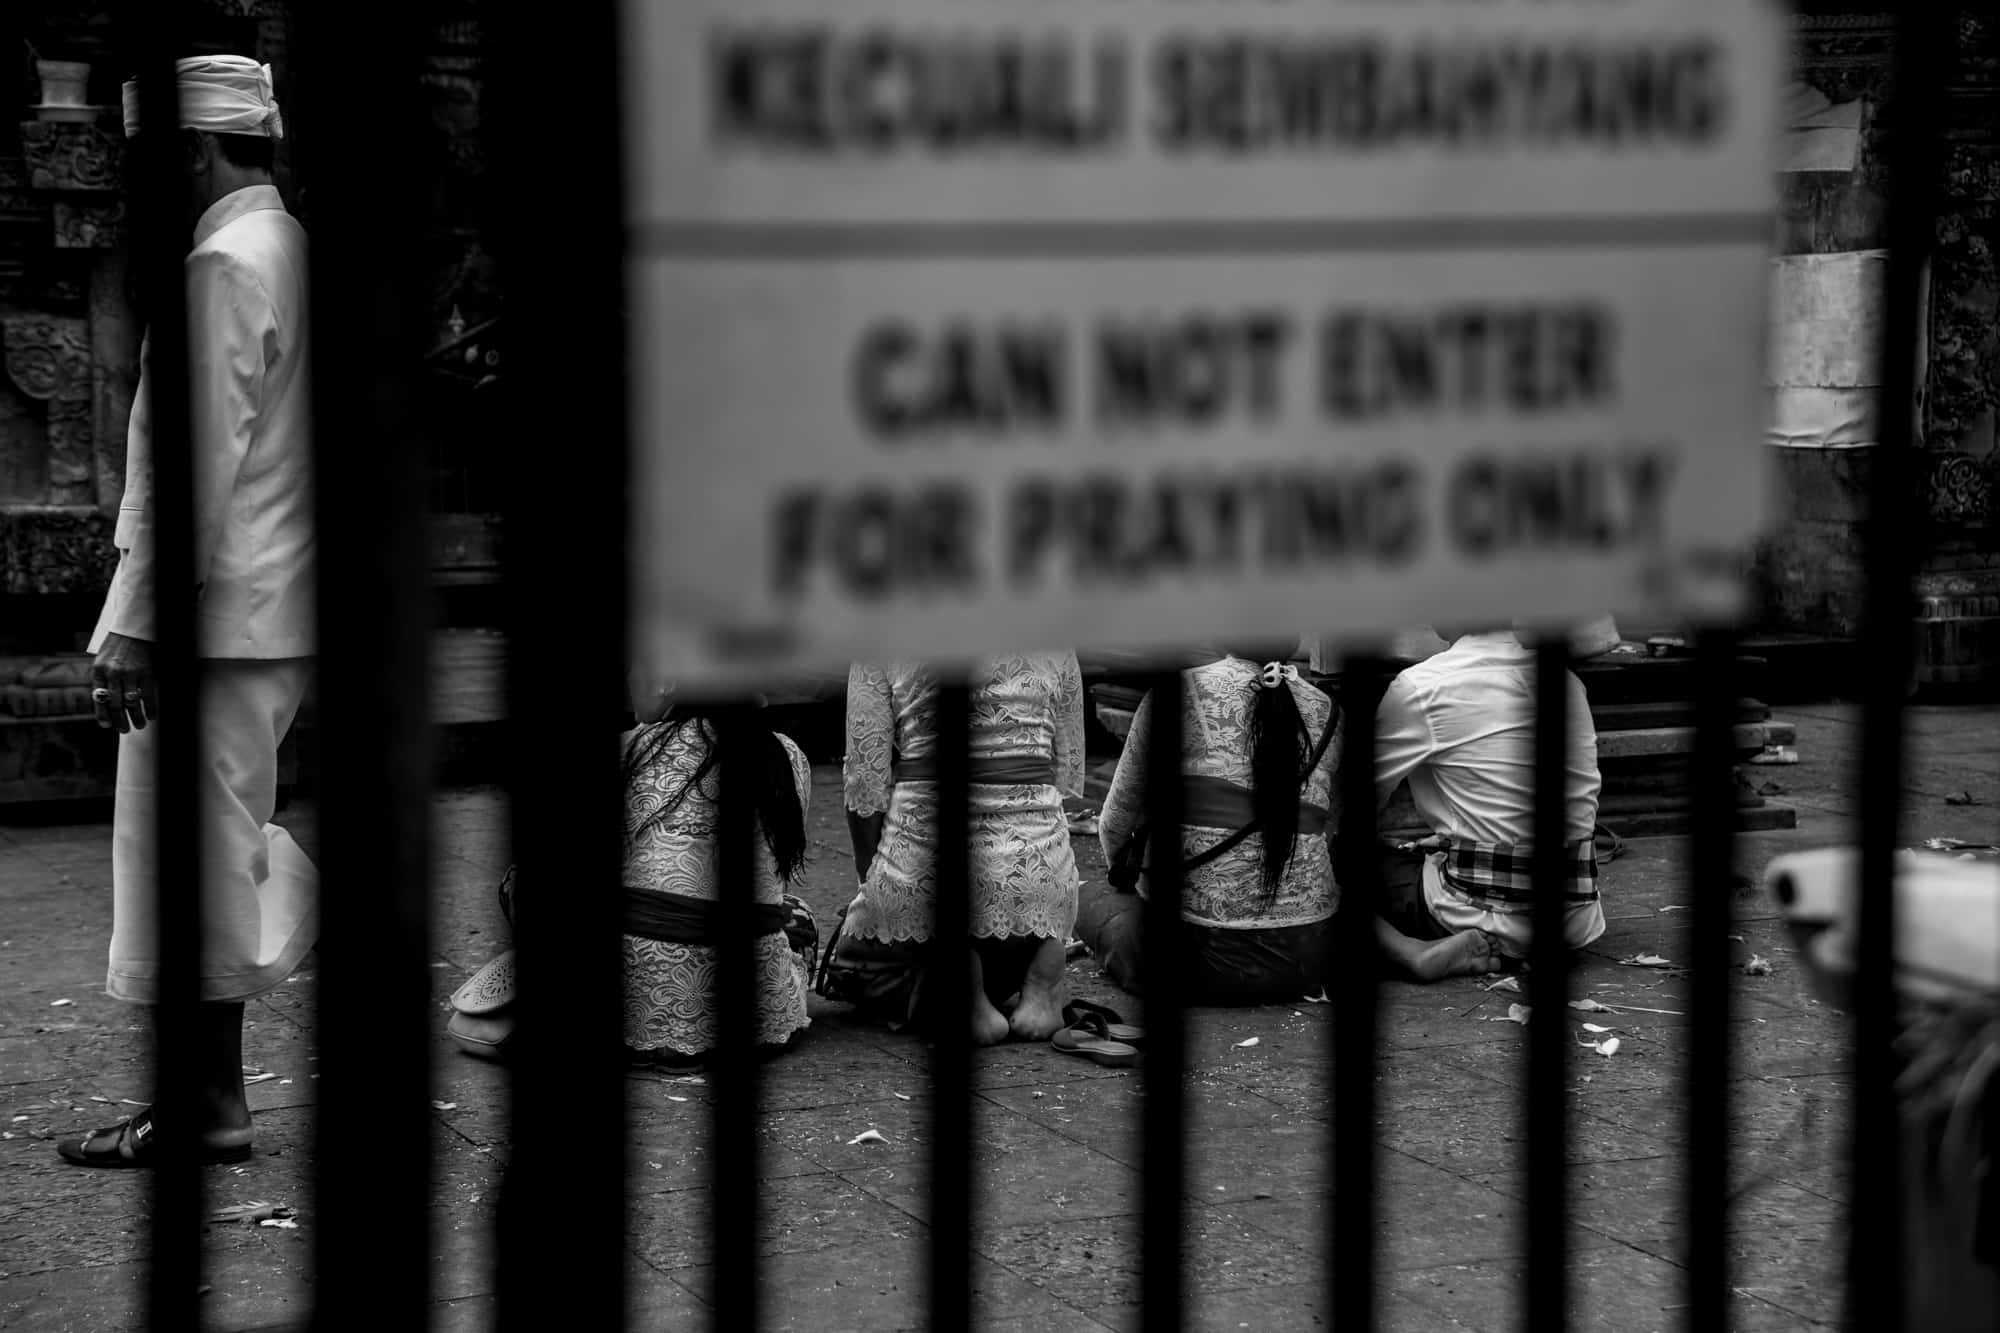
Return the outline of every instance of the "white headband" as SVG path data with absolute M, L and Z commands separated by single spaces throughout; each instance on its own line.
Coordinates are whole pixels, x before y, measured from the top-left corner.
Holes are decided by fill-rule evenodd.
M 276 140 L 284 137 L 283 121 L 274 94 L 270 67 L 241 56 L 202 56 L 176 61 L 181 127 L 207 132 L 267 136 Z M 134 136 L 139 129 L 139 99 L 136 79 L 122 85 L 125 135 Z

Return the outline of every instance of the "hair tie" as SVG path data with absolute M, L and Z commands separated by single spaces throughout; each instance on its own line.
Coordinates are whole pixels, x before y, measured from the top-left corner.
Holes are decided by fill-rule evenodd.
M 1264 689 L 1275 689 L 1285 682 L 1297 683 L 1300 678 L 1296 667 L 1289 664 L 1272 661 L 1263 667 L 1259 677 L 1261 685 Z

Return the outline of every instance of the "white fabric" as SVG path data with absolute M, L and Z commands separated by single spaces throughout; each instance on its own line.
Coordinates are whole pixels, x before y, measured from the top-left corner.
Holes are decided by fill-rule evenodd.
M 271 66 L 240 56 L 215 55 L 184 58 L 176 62 L 181 127 L 209 132 L 266 136 L 277 140 L 284 137 L 283 120 L 275 98 Z M 125 82 L 122 93 L 125 134 L 130 138 L 140 129 L 140 104 L 137 80 Z
M 1771 408 L 1765 443 L 1781 447 L 1847 448 L 1872 446 L 1880 441 L 1880 389 L 1887 251 L 1878 249 L 1838 253 L 1786 255 L 1771 260 L 1771 330 L 1765 382 L 1771 389 Z M 1929 269 L 1925 270 L 1920 294 L 1919 337 L 1913 353 L 1917 363 L 1917 384 L 1922 385 L 1927 355 Z M 1913 398 L 1911 408 L 1920 431 L 1921 401 Z
M 202 214 L 187 266 L 196 513 L 199 652 L 214 658 L 292 658 L 314 653 L 314 535 L 311 491 L 309 350 L 305 235 L 270 185 L 233 191 Z M 95 652 L 109 632 L 149 641 L 156 637 L 149 587 L 155 558 L 148 341 L 128 430 L 126 487 L 113 538 L 122 555 L 90 646 Z
M 1384 805 L 1406 779 L 1419 813 L 1434 831 L 1457 840 L 1509 844 L 1532 843 L 1534 827 L 1535 656 L 1510 633 L 1465 635 L 1446 650 L 1400 673 L 1391 683 L 1377 712 L 1377 801 Z M 1568 756 L 1566 764 L 1566 841 L 1594 836 L 1601 783 L 1594 727 L 1582 683 L 1568 672 Z M 1528 915 L 1495 913 L 1472 903 L 1444 883 L 1435 854 L 1425 865 L 1425 902 L 1436 921 L 1453 930 L 1476 928 L 1495 934 L 1511 956 L 1526 957 L 1530 927 Z M 1590 943 L 1605 930 L 1601 901 L 1571 905 L 1566 916 L 1565 939 L 1574 948 Z
M 202 1000 L 219 1002 L 251 999 L 281 983 L 311 948 L 319 931 L 317 870 L 287 831 L 270 823 L 276 804 L 278 748 L 297 711 L 311 675 L 310 660 L 209 661 L 204 668 L 201 750 L 204 761 L 196 797 L 203 851 Z M 156 754 L 160 727 L 177 725 L 169 700 L 165 717 L 120 738 L 113 825 L 113 923 L 106 991 L 117 999 L 150 1004 L 157 1000 Z

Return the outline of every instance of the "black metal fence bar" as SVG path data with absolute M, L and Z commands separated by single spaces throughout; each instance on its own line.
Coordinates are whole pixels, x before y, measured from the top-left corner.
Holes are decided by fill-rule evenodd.
M 1710 1330 L 1727 1327 L 1729 1284 L 1725 1243 L 1731 1166 L 1729 1122 L 1731 1099 L 1731 931 L 1733 923 L 1733 851 L 1737 818 L 1734 750 L 1736 634 L 1718 627 L 1701 633 L 1696 641 L 1694 695 L 1695 749 L 1689 775 L 1693 791 L 1693 824 L 1688 872 L 1693 906 L 1689 950 L 1689 1057 L 1684 1074 L 1688 1093 L 1687 1258 L 1687 1329 Z
M 1528 1157 L 1528 1255 L 1525 1328 L 1532 1333 L 1559 1333 L 1568 1326 L 1568 1103 L 1566 1072 L 1571 1040 L 1567 1008 L 1570 955 L 1565 937 L 1568 744 L 1569 740 L 1568 647 L 1564 640 L 1548 639 L 1536 648 L 1532 942 L 1530 948 L 1529 1086 L 1526 1101 Z
M 760 1183 L 758 1020 L 756 965 L 757 795 L 764 780 L 765 754 L 747 744 L 750 703 L 736 704 L 718 720 L 723 770 L 717 836 L 719 841 L 717 871 L 722 923 L 721 955 L 715 978 L 718 1046 L 708 1163 L 713 1245 L 714 1327 L 718 1330 L 755 1330 L 762 1307 L 757 1245 Z
M 500 1197 L 496 1288 L 502 1333 L 544 1333 L 549 1327 L 616 1330 L 626 1315 L 624 1058 L 621 1036 L 621 781 L 616 721 L 626 689 L 627 430 L 624 313 L 622 107 L 615 60 L 587 78 L 564 83 L 560 109 L 551 100 L 547 16 L 516 6 L 490 12 L 493 171 L 500 183 L 496 240 L 519 362 L 534 370 L 502 381 L 511 438 L 493 443 L 507 456 L 502 557 L 506 607 L 511 822 L 516 865 L 517 1054 L 512 1075 L 512 1153 Z M 562 10 L 569 49 L 612 53 L 620 44 L 617 3 L 598 0 Z M 551 483 L 552 473 L 589 480 L 590 495 L 617 497 L 609 506 Z
M 1949 6 L 1905 5 L 1898 12 L 1888 117 L 1888 253 L 1874 474 L 1864 535 L 1867 581 L 1862 752 L 1860 882 L 1856 927 L 1856 1077 L 1848 1274 L 1850 1327 L 1873 1333 L 1894 1333 L 1903 1327 L 1905 1268 L 1902 1173 L 1895 1081 L 1898 1070 L 1893 873 L 1900 823 L 1904 763 L 1903 708 L 1911 681 L 1914 641 L 1913 579 L 1920 543 L 1913 454 L 1924 266 L 1931 249 L 1942 159 L 1943 101 L 1955 61 L 1955 11 Z
M 1335 868 L 1341 894 L 1323 992 L 1333 1005 L 1332 1152 L 1334 1167 L 1333 1223 L 1328 1265 L 1334 1328 L 1372 1333 L 1378 1304 L 1376 1297 L 1376 1048 L 1378 1024 L 1377 950 L 1374 921 L 1382 890 L 1375 779 L 1376 714 L 1386 681 L 1380 661 L 1353 656 L 1344 662 L 1338 702 L 1343 730 L 1336 809 L 1339 813 Z
M 423 121 L 419 79 L 423 10 L 409 5 L 346 5 L 336 17 L 309 6 L 299 14 L 293 123 L 316 125 L 311 252 L 315 520 L 318 550 L 321 934 L 316 1030 L 320 1055 L 315 1122 L 315 1327 L 325 1330 L 428 1328 L 431 1281 L 431 1030 L 411 1017 L 430 1010 L 430 810 L 435 755 L 429 711 L 431 614 L 425 534 L 426 448 L 414 421 L 413 390 L 424 349 L 420 247 L 381 225 L 382 199 L 422 198 L 424 188 L 410 127 Z M 352 71 L 372 68 L 378 84 L 369 98 L 351 96 Z M 353 1280 L 354 1255 L 369 1254 L 367 1281 Z M 365 1138 L 368 1170 L 349 1166 Z
M 154 519 L 154 587 L 149 590 L 155 612 L 154 670 L 160 706 L 152 783 L 156 796 L 155 886 L 159 960 L 155 1062 L 158 1163 L 153 1182 L 149 1315 L 156 1330 L 200 1327 L 203 1189 L 194 1126 L 202 1123 L 200 1013 L 204 905 L 199 808 L 201 755 L 201 672 L 196 641 L 195 532 L 188 316 L 184 273 L 189 182 L 181 138 L 176 65 L 188 28 L 189 11 L 178 3 L 133 6 L 129 14 L 144 131 L 135 142 L 134 221 L 141 297 L 150 343 L 148 355 Z
M 1142 962 L 1147 1046 L 1143 1077 L 1142 1320 L 1146 1333 L 1178 1333 L 1183 1321 L 1182 1241 L 1186 1156 L 1184 1102 L 1187 1041 L 1181 986 L 1184 931 L 1182 921 L 1182 712 L 1183 680 L 1179 670 L 1165 670 L 1153 679 L 1146 782 L 1150 851 L 1146 861 L 1147 900 L 1142 914 Z
M 972 983 L 970 944 L 970 689 L 962 675 L 941 682 L 936 718 L 937 788 L 937 865 L 930 1008 L 933 1024 L 931 1063 L 932 1132 L 929 1273 L 930 1320 L 934 1330 L 972 1327 L 970 1260 L 974 1209 L 971 1116 L 971 1049 L 966 1035 L 968 999 Z

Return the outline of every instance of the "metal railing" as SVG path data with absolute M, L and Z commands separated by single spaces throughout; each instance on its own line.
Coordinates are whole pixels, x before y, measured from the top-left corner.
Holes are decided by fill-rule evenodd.
M 549 103 L 551 46 L 539 12 L 494 7 L 492 144 L 507 183 L 502 251 L 517 372 L 501 385 L 513 430 L 506 532 L 513 846 L 518 867 L 518 1061 L 511 1077 L 513 1128 L 498 1229 L 498 1311 L 504 1330 L 625 1326 L 625 1161 L 600 1145 L 627 1143 L 618 1014 L 620 778 L 611 700 L 622 698 L 626 607 L 624 275 L 616 62 L 560 84 L 563 104 Z M 337 1331 L 425 1327 L 431 1300 L 428 1098 L 430 758 L 423 450 L 409 411 L 424 352 L 413 248 L 384 227 L 384 201 L 422 197 L 413 162 L 421 8 L 357 2 L 332 13 L 301 5 L 295 119 L 315 130 L 313 269 L 324 779 L 315 1326 Z M 1900 804 L 1915 532 L 1908 502 L 1919 272 L 1929 242 L 1951 24 L 1948 12 L 1913 4 L 1900 16 L 1892 129 L 1892 241 L 1870 573 L 1850 1323 L 1874 1333 L 1902 1327 L 1898 1135 L 1890 877 Z M 1698 639 L 1688 1121 L 1685 1327 L 1715 1329 L 1727 1321 L 1731 914 L 1733 633 L 1716 628 Z M 1373 720 L 1385 667 L 1357 657 L 1344 668 L 1342 901 L 1325 991 L 1333 1001 L 1333 1230 L 1323 1239 L 1337 1329 L 1372 1329 L 1377 1301 L 1375 898 Z M 1540 644 L 1527 1128 L 1529 1192 L 1525 1327 L 1544 1333 L 1568 1326 L 1567 954 L 1562 932 L 1566 647 Z M 753 1328 L 764 1305 L 756 1207 L 760 1083 L 752 975 L 754 831 L 748 774 L 725 770 L 720 841 L 728 925 L 711 1138 L 715 1327 Z M 190 1048 L 199 989 L 201 843 L 194 797 L 199 760 L 194 588 L 170 577 L 155 590 L 159 612 L 161 948 L 159 1101 L 170 1123 L 195 1105 Z M 182 163 L 174 135 L 140 137 L 134 223 L 152 337 L 159 570 L 188 569 L 195 548 L 181 239 Z M 1143 1295 L 1148 1330 L 1182 1326 L 1188 1035 L 1173 966 L 1151 966 L 1145 1001 Z M 969 1050 L 948 1039 L 933 1047 L 929 1308 L 933 1328 L 968 1327 L 974 1183 Z M 158 1330 L 198 1327 L 202 1186 L 192 1143 L 167 1139 L 152 1201 L 150 1319 Z M 1147 956 L 1180 957 L 1180 675 L 1154 680 Z M 969 693 L 949 684 L 939 707 L 940 846 L 967 848 Z M 134 7 L 135 56 L 149 125 L 173 123 L 171 58 L 187 35 L 178 5 Z M 566 5 L 561 51 L 605 51 L 618 44 L 616 4 Z M 966 937 L 969 865 L 956 851 L 940 863 L 936 938 Z M 948 997 L 967 988 L 966 952 L 941 948 L 932 986 Z M 578 697 L 608 701 L 600 718 L 561 706 Z M 367 96 L 340 90 L 366 68 Z

